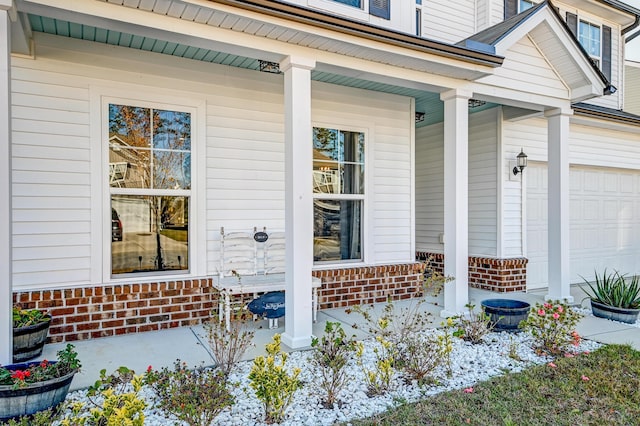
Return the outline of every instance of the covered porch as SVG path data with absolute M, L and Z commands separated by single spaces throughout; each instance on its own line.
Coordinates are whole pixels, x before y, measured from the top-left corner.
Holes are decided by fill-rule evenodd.
M 311 305 L 311 276 L 331 277 L 346 268 L 355 269 L 353 285 L 371 268 L 413 265 L 417 251 L 440 252 L 445 257 L 444 274 L 454 278 L 437 310 L 445 316 L 463 312 L 469 300 L 469 239 L 478 218 L 469 208 L 470 160 L 487 161 L 494 177 L 493 246 L 486 257 L 501 258 L 526 255 L 523 245 L 506 253 L 503 194 L 521 188 L 521 181 L 504 184 L 512 169 L 499 129 L 503 120 L 542 114 L 548 120 L 549 193 L 549 299 L 571 299 L 568 272 L 568 138 L 571 103 L 601 94 L 606 85 L 569 36 L 550 7 L 539 8 L 502 37 L 485 37 L 455 46 L 349 23 L 337 29 L 326 16 L 291 6 L 269 10 L 241 1 L 200 4 L 167 1 L 133 8 L 112 2 L 92 2 L 65 10 L 37 1 L 15 4 L 0 2 L 0 39 L 6 40 L 0 53 L 0 100 L 0 119 L 7 123 L 1 150 L 6 175 L 0 193 L 4 201 L 0 216 L 7 230 L 0 239 L 3 262 L 0 304 L 1 362 L 11 357 L 10 306 L 16 292 L 19 300 L 37 305 L 43 292 L 59 291 L 59 305 L 81 315 L 63 301 L 67 297 L 86 299 L 87 306 L 94 305 L 95 289 L 105 285 L 144 286 L 149 278 L 113 279 L 102 217 L 109 213 L 109 187 L 101 183 L 106 174 L 102 162 L 104 132 L 99 121 L 101 99 L 107 96 L 125 99 L 130 88 L 142 97 L 159 90 L 161 102 L 190 105 L 197 116 L 200 157 L 196 156 L 190 225 L 193 235 L 188 280 L 209 282 L 216 273 L 216 234 L 220 226 L 254 226 L 257 220 L 286 233 L 286 312 L 283 342 L 291 348 L 309 347 L 314 330 Z M 20 181 L 11 171 L 23 166 L 26 147 L 39 145 L 24 138 L 30 132 L 46 139 L 51 130 L 27 131 L 34 107 L 29 101 L 41 83 L 61 97 L 77 98 L 80 111 L 51 113 L 51 120 L 77 126 L 83 177 L 90 181 L 78 220 L 86 225 L 86 243 L 71 242 L 77 251 L 85 250 L 80 273 L 68 274 L 55 270 L 60 282 L 30 280 L 36 272 L 43 276 L 52 270 L 30 271 L 34 258 L 14 246 L 15 230 L 26 229 L 30 221 L 47 221 L 47 211 L 25 219 L 14 209 L 29 209 L 12 190 L 37 183 Z M 336 126 L 366 134 L 373 143 L 367 153 L 367 172 L 362 200 L 361 255 L 355 262 L 314 264 L 314 188 L 311 171 L 323 161 L 314 157 L 313 128 Z M 239 200 L 229 195 L 227 185 L 242 182 L 243 160 L 259 161 L 249 154 L 252 138 L 276 144 L 274 168 L 259 171 L 273 173 L 279 192 L 270 200 L 257 196 L 264 187 L 242 186 L 253 198 Z M 535 85 L 523 86 L 520 59 L 512 48 L 533 37 L 542 50 L 559 48 L 567 55 L 550 78 L 557 87 L 540 92 Z M 420 236 L 418 218 L 429 212 L 417 203 L 429 182 L 417 182 L 425 168 L 416 153 L 431 142 L 439 155 L 426 154 L 442 171 L 442 184 L 434 190 L 441 193 L 442 231 Z M 493 159 L 483 159 L 483 152 L 470 152 L 470 117 L 492 109 L 495 114 Z M 57 325 L 69 336 L 80 333 L 75 324 L 100 322 L 88 316 L 85 320 L 60 321 Z M 226 118 L 251 134 L 236 138 L 221 123 Z M 202 319 L 189 313 L 185 319 L 168 321 L 165 329 Z M 225 138 L 247 142 L 241 150 L 218 142 Z M 367 301 L 346 297 L 337 301 L 344 306 Z M 538 65 L 543 57 L 540 51 L 527 59 Z M 240 117 L 223 116 L 230 108 L 241 112 Z M 54 140 L 71 139 L 63 128 Z M 252 208 L 256 200 L 270 205 L 263 209 Z M 326 298 L 338 293 L 326 286 Z M 258 72 L 277 69 L 277 75 Z M 427 134 L 438 127 L 442 133 Z M 173 275 L 167 281 L 182 280 Z

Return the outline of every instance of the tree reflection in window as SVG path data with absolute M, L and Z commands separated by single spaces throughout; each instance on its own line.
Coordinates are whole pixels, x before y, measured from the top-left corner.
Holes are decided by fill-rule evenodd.
M 123 237 L 121 242 L 112 237 L 112 274 L 135 273 L 153 271 L 188 270 L 188 218 L 191 183 L 191 114 L 187 112 L 158 109 L 127 105 L 109 104 L 109 185 L 111 189 L 111 206 L 119 215 Z M 112 228 L 118 225 L 112 222 Z

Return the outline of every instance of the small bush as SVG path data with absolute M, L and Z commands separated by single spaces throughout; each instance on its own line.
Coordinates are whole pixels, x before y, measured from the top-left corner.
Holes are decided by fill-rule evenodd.
M 338 394 L 345 385 L 349 378 L 345 369 L 355 349 L 356 341 L 352 338 L 348 339 L 344 331 L 339 323 L 327 322 L 325 326 L 325 335 L 320 339 L 314 338 L 312 344 L 316 349 L 313 353 L 311 358 L 312 362 L 319 370 L 322 376 L 320 386 L 325 393 L 323 403 L 326 408 L 332 408 L 337 399 Z
M 213 319 L 204 325 L 208 335 L 208 343 L 214 363 L 226 379 L 234 367 L 239 362 L 246 351 L 252 344 L 252 340 L 255 332 L 246 330 L 246 322 L 242 319 L 231 322 L 229 331 L 226 328 L 224 322 Z
M 406 354 L 405 358 L 406 360 L 402 367 L 407 379 L 411 380 L 415 380 L 421 385 L 426 383 L 429 377 L 437 367 L 446 362 L 448 354 L 447 351 L 447 341 L 438 335 L 411 334 L 399 349 Z
M 87 393 L 91 405 L 87 406 L 80 402 L 70 404 L 71 413 L 66 415 L 61 421 L 61 426 L 90 426 L 121 425 L 140 426 L 144 425 L 144 410 L 147 404 L 138 396 L 143 384 L 143 376 L 136 376 L 134 372 L 126 367 L 120 367 L 108 377 L 105 369 L 101 370 L 99 379 L 89 389 Z
M 281 351 L 281 336 L 278 334 L 274 334 L 272 343 L 266 345 L 267 357 L 261 356 L 254 359 L 253 365 L 249 375 L 250 385 L 254 390 L 258 399 L 263 403 L 266 424 L 277 423 L 282 421 L 286 410 L 292 401 L 293 395 L 303 385 L 298 379 L 301 370 L 298 368 L 294 369 L 292 373 L 287 372 L 285 364 L 289 355 Z
M 145 381 L 151 388 L 155 395 L 156 406 L 166 414 L 186 423 L 191 426 L 209 426 L 223 410 L 233 404 L 234 400 L 228 388 L 227 378 L 222 371 L 200 367 L 192 370 L 187 367 L 186 363 L 176 360 L 173 371 L 165 367 L 157 371 L 149 369 L 145 377 Z
M 560 355 L 566 352 L 571 344 L 578 345 L 580 338 L 575 329 L 575 328 L 582 315 L 569 308 L 568 304 L 557 301 L 552 302 L 538 303 L 530 312 L 528 318 L 520 323 L 520 327 L 532 335 L 535 340 L 535 349 L 540 353 L 547 353 L 553 355 Z
M 469 316 L 461 316 L 457 317 L 457 329 L 453 336 L 459 337 L 466 341 L 476 344 L 482 343 L 484 336 L 493 330 L 496 324 L 491 321 L 491 316 L 485 313 L 484 307 L 480 313 L 474 313 L 475 305 L 471 304 L 466 305 L 469 311 Z

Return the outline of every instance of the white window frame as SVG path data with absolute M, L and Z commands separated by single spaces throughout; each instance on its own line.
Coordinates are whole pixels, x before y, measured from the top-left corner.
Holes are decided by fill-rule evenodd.
M 589 56 L 593 60 L 595 60 L 599 69 L 602 69 L 602 59 L 603 37 L 603 32 L 602 25 L 594 23 L 592 20 L 584 18 L 578 15 L 577 18 L 577 36 L 578 40 Z M 599 43 L 599 51 L 597 56 L 590 53 L 590 49 L 586 46 L 583 43 L 580 36 L 580 27 L 582 23 L 586 24 L 590 27 L 598 28 L 599 38 L 598 45 Z M 593 39 L 589 38 L 589 42 Z
M 92 197 L 92 216 L 95 223 L 92 227 L 92 234 L 99 235 L 101 243 L 92 245 L 92 256 L 96 261 L 92 269 L 92 280 L 106 283 L 131 282 L 146 282 L 162 280 L 183 279 L 206 275 L 206 237 L 206 224 L 205 217 L 206 199 L 205 185 L 200 183 L 206 181 L 206 165 L 205 150 L 201 153 L 199 147 L 204 145 L 206 114 L 206 100 L 198 96 L 186 98 L 181 95 L 165 93 L 159 88 L 153 92 L 141 90 L 139 86 L 120 83 L 118 87 L 94 86 L 90 87 L 92 139 L 100 143 L 100 149 L 93 150 L 92 159 L 92 187 L 101 188 L 100 195 Z M 109 104 L 130 105 L 156 109 L 183 111 L 191 114 L 191 190 L 179 190 L 189 192 L 189 226 L 188 269 L 179 272 L 163 271 L 157 272 L 111 275 L 111 195 L 115 192 L 123 192 L 109 186 L 109 140 L 108 110 Z M 144 195 L 157 195 L 164 194 L 164 190 L 145 190 Z M 97 267 L 97 261 L 101 261 L 101 267 Z M 172 195 L 181 196 L 176 191 Z
M 368 258 L 370 239 L 367 237 L 369 221 L 368 204 L 369 195 L 373 188 L 369 183 L 369 171 L 371 167 L 367 165 L 372 163 L 372 148 L 373 144 L 372 140 L 371 133 L 367 128 L 335 123 L 328 123 L 312 122 L 312 132 L 314 128 L 324 128 L 347 132 L 362 133 L 364 136 L 364 161 L 363 188 L 364 194 L 336 194 L 312 193 L 312 202 L 317 199 L 336 200 L 359 200 L 362 202 L 361 209 L 361 259 L 355 259 L 334 260 L 320 261 L 314 261 L 314 267 L 325 267 L 366 264 Z

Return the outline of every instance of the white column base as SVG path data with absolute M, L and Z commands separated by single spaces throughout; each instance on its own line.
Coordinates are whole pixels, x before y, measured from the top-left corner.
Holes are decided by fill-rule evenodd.
M 281 342 L 285 345 L 292 349 L 301 349 L 311 347 L 312 340 L 312 336 L 304 337 L 295 337 L 290 335 L 285 332 L 281 336 Z

